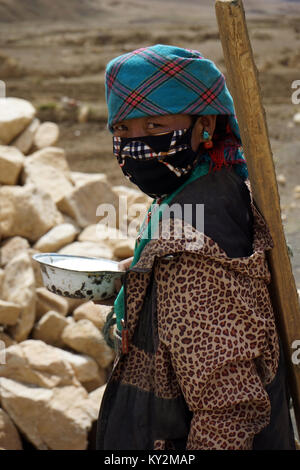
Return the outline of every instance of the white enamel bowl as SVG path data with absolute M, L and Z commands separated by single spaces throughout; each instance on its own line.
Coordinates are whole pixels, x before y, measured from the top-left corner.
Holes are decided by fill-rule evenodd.
M 102 300 L 110 298 L 118 292 L 116 288 L 115 281 L 123 277 L 126 272 L 118 270 L 118 262 L 103 258 L 93 258 L 51 253 L 33 254 L 33 259 L 39 263 L 44 285 L 50 291 L 59 295 L 66 297 L 81 299 L 85 298 L 91 300 Z

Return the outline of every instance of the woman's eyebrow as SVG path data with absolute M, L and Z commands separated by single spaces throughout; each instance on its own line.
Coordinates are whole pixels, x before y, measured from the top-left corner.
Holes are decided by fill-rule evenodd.
M 158 120 L 163 123 L 167 123 L 169 122 L 165 119 L 163 119 L 163 116 L 153 116 L 148 118 L 147 117 L 147 122 L 154 120 Z

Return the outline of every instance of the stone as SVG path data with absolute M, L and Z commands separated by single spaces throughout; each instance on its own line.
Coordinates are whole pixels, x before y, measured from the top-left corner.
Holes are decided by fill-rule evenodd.
M 15 325 L 17 322 L 22 309 L 21 306 L 12 302 L 8 302 L 0 299 L 0 324 L 11 325 Z
M 78 386 L 79 382 L 76 377 L 72 366 L 63 357 L 60 353 L 60 349 L 47 344 L 39 340 L 30 339 L 11 346 L 6 349 L 6 364 L 0 366 L 0 377 L 10 378 L 25 383 L 36 385 L 47 388 L 52 388 L 57 386 L 70 385 Z
M 72 224 L 63 223 L 54 227 L 48 232 L 44 235 L 35 243 L 34 248 L 35 249 L 41 252 L 55 252 L 66 245 L 74 241 L 79 232 Z
M 13 185 L 17 184 L 20 173 L 23 167 L 24 162 L 25 158 L 23 154 L 16 148 L 11 146 L 6 146 L 0 145 L 0 184 L 9 185 Z
M 68 303 L 68 315 L 72 314 L 75 309 L 82 304 L 86 302 L 86 299 L 80 299 L 66 298 L 66 299 Z
M 50 311 L 54 311 L 58 313 L 63 316 L 66 316 L 69 308 L 67 300 L 63 297 L 51 292 L 45 287 L 40 287 L 36 289 L 36 318 L 39 319 L 45 314 Z
M 17 344 L 8 334 L 3 331 L 0 331 L 0 342 L 2 342 L 1 344 L 5 343 L 4 344 L 6 349 L 7 348 L 13 344 Z M 1 358 L 1 354 L 0 353 L 0 358 Z M 0 364 L 1 362 L 1 360 L 0 359 Z
M 298 113 L 296 113 L 293 117 L 293 122 L 297 124 L 300 124 L 300 112 Z
M 80 106 L 78 110 L 78 114 L 77 118 L 78 122 L 82 124 L 83 123 L 87 122 L 89 118 L 90 108 L 86 105 L 82 105 L 84 106 Z
M 78 225 L 75 220 L 71 217 L 65 214 L 61 214 L 63 215 L 63 219 L 64 223 L 67 223 L 73 225 L 79 233 L 81 231 L 80 227 Z
M 55 167 L 60 171 L 65 174 L 66 177 L 72 182 L 71 174 L 70 169 L 68 163 L 66 159 L 66 154 L 63 148 L 52 146 L 50 146 L 36 151 L 26 158 L 25 161 L 30 161 L 35 163 L 39 163 L 42 165 Z
M 4 98 L 6 90 L 6 85 L 3 80 L 7 79 L 24 78 L 24 66 L 21 65 L 19 60 L 15 59 L 10 55 L 3 54 L 1 50 L 0 57 L 0 74 L 1 78 L 0 91 L 0 96 Z
M 68 322 L 68 324 L 74 324 L 75 322 L 75 321 L 72 315 L 65 317 Z
M 97 362 L 93 358 L 86 355 L 78 354 L 71 353 L 71 352 L 60 349 L 60 353 L 61 357 L 71 365 L 78 380 L 83 383 L 94 381 L 100 382 L 103 378 L 103 374 L 101 374 Z M 99 385 L 103 385 L 105 381 Z
M 63 347 L 64 343 L 61 338 L 62 332 L 66 325 L 68 325 L 68 320 L 63 316 L 61 314 L 54 311 L 49 311 L 44 314 L 40 320 L 35 324 L 32 335 L 34 339 L 40 340 L 48 344 L 59 347 Z
M 40 265 L 38 262 L 33 259 L 33 255 L 37 254 L 40 252 L 39 251 L 32 248 L 31 248 L 27 251 L 30 257 L 31 262 L 34 273 L 35 279 L 35 283 L 37 288 L 40 287 L 44 287 Z
M 82 384 L 84 387 L 89 393 L 102 386 L 106 384 L 108 375 L 106 369 L 100 368 L 99 371 L 99 375 L 96 379 L 83 382 L 82 383 Z
M 5 365 L 6 363 L 6 350 L 7 348 L 6 343 L 5 341 L 0 339 L 0 365 Z M 4 334 L 5 334 L 3 330 L 3 325 L 2 327 L 1 325 L 0 330 L 1 335 Z M 0 403 L 1 405 L 1 400 Z
M 3 300 L 17 304 L 21 306 L 21 311 L 16 325 L 12 326 L 10 332 L 11 336 L 17 341 L 22 341 L 27 338 L 33 326 L 35 319 L 35 304 L 36 300 L 35 285 L 35 279 L 34 274 L 29 256 L 26 252 L 22 252 L 11 260 L 6 266 L 4 272 L 4 278 L 2 288 L 2 296 Z
M 113 255 L 111 248 L 107 245 L 98 243 L 88 242 L 80 242 L 76 241 L 71 244 L 67 245 L 58 251 L 59 254 L 64 254 L 78 256 L 94 257 L 99 258 L 103 258 L 112 259 Z
M 106 388 L 106 384 L 104 384 L 90 393 L 89 394 L 90 403 L 92 404 L 94 412 L 94 420 L 97 420 L 99 413 L 100 408 L 103 396 Z
M 133 256 L 135 244 L 135 240 L 131 239 L 126 239 L 128 240 L 123 240 L 118 243 L 113 250 L 113 258 L 116 259 L 116 258 L 123 259 Z
M 17 148 L 25 155 L 27 155 L 31 149 L 33 145 L 34 137 L 37 131 L 40 124 L 40 120 L 36 117 L 23 131 L 23 132 L 10 144 Z
M 101 223 L 96 224 L 92 224 L 83 229 L 79 235 L 78 240 L 82 242 L 95 242 L 97 243 L 105 241 L 105 244 L 109 244 L 113 248 L 119 241 L 127 238 L 119 229 L 111 227 Z
M 17 429 L 13 422 L 9 416 L 4 410 L 0 408 L 0 448 L 6 450 L 23 450 L 21 439 Z
M 73 183 L 76 187 L 79 187 L 84 185 L 87 183 L 92 182 L 99 181 L 99 179 L 107 183 L 108 181 L 106 174 L 102 173 L 91 173 L 77 172 L 71 171 L 71 179 Z
M 153 199 L 148 196 L 141 191 L 134 188 L 130 188 L 126 186 L 122 185 L 112 186 L 112 190 L 118 197 L 121 196 L 125 196 L 127 199 L 127 205 L 130 206 L 133 204 L 137 203 L 141 203 L 147 206 L 147 207 L 151 205 Z
M 0 268 L 0 299 L 2 296 L 2 288 L 4 277 L 4 270 Z M 0 253 L 0 262 L 1 260 L 1 251 Z
M 300 192 L 300 185 L 296 185 L 293 190 L 295 194 L 299 194 Z
M 88 393 L 82 386 L 78 387 L 74 386 L 63 386 L 50 389 L 20 383 L 14 380 L 6 378 L 0 378 L 0 389 L 2 405 L 20 430 L 35 447 L 40 450 L 85 450 L 88 445 L 87 437 L 92 425 L 95 420 L 95 401 L 93 403 Z
M 98 329 L 90 320 L 83 319 L 65 327 L 62 334 L 63 341 L 70 347 L 76 351 L 89 355 L 95 359 L 100 367 L 104 368 L 111 364 L 114 358 L 114 352 L 106 343 L 101 332 Z
M 34 153 L 26 158 L 25 161 L 21 179 L 24 184 L 32 184 L 49 194 L 55 203 L 59 201 L 72 190 L 73 186 L 71 179 L 70 172 L 64 150 L 56 147 L 47 147 Z
M 27 251 L 30 247 L 30 246 L 26 238 L 16 236 L 5 240 L 1 247 L 0 252 L 0 266 L 4 266 L 10 261 L 17 255 L 23 252 L 27 252 Z
M 22 187 L 16 186 L 4 186 L 0 187 L 0 232 L 3 238 L 15 236 L 20 236 L 26 238 L 32 242 L 36 241 L 53 227 L 63 222 L 62 216 L 57 209 L 53 200 L 46 192 L 32 185 L 27 185 Z
M 35 116 L 36 111 L 32 104 L 26 100 L 12 97 L 8 97 L 6 98 L 0 98 L 0 144 L 6 145 L 11 143 L 14 138 L 18 135 L 28 126 Z
M 35 132 L 34 141 L 34 146 L 39 149 L 55 145 L 59 137 L 59 129 L 58 125 L 52 122 L 45 121 L 38 128 L 36 134 Z
M 286 178 L 283 174 L 279 174 L 278 176 L 277 174 L 277 180 L 278 184 L 283 185 L 281 186 L 285 186 L 286 182 Z
M 87 301 L 89 302 L 84 303 L 75 309 L 73 313 L 73 318 L 77 321 L 83 319 L 87 319 L 91 321 L 99 330 L 102 330 L 106 320 L 106 318 L 112 307 L 106 305 L 96 304 L 92 301 Z
M 107 218 L 107 207 L 109 208 L 111 216 L 109 218 L 109 225 L 113 224 L 116 228 L 118 223 L 118 198 L 111 190 L 108 184 L 106 176 L 98 173 L 94 178 L 76 186 L 57 203 L 59 210 L 73 218 L 80 227 L 83 228 L 87 226 L 98 222 L 98 217 L 103 215 Z M 101 204 L 105 204 L 105 207 L 100 207 Z
M 78 112 L 78 123 L 86 123 L 88 120 L 90 110 L 88 106 L 87 105 L 83 105 L 79 107 Z

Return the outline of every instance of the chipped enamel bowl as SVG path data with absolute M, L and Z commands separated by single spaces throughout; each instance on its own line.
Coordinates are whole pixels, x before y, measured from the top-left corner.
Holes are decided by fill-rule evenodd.
M 111 297 L 118 292 L 115 281 L 123 278 L 125 272 L 118 269 L 118 262 L 103 258 L 95 258 L 66 255 L 54 253 L 33 254 L 33 259 L 39 263 L 44 285 L 50 291 L 61 296 L 80 299 L 85 298 L 91 300 L 103 300 Z

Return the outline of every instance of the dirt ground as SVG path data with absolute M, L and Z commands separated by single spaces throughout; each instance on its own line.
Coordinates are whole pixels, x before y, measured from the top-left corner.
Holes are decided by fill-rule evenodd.
M 213 0 L 166 0 L 162 1 L 128 0 L 63 0 L 0 0 L 0 79 L 6 82 L 7 96 L 16 96 L 32 101 L 37 108 L 40 119 L 58 122 L 61 130 L 58 145 L 66 149 L 68 161 L 73 171 L 105 172 L 112 184 L 132 185 L 124 177 L 112 155 L 111 146 L 111 136 L 106 128 L 106 115 L 104 89 L 104 72 L 106 63 L 114 57 L 136 48 L 158 43 L 170 44 L 199 50 L 205 56 L 213 60 L 226 76 L 221 44 L 220 44 Z M 300 184 L 300 125 L 293 124 L 293 116 L 300 111 L 300 105 L 292 104 L 292 83 L 300 78 L 300 1 L 266 0 L 244 0 L 248 28 L 260 80 L 274 160 L 277 175 L 284 178 L 279 187 L 282 215 L 287 240 L 293 251 L 292 264 L 297 286 L 300 290 L 300 194 L 294 192 L 295 186 Z M 78 108 L 88 107 L 88 122 L 78 122 Z

